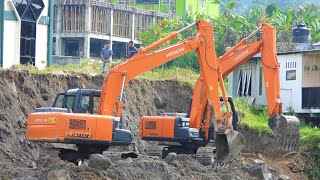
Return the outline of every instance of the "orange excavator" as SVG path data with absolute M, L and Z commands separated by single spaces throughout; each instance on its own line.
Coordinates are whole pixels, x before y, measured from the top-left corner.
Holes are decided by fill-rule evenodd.
M 270 25 L 266 24 L 262 24 L 262 26 L 247 37 L 242 40 L 222 56 L 217 59 L 217 64 L 214 68 L 219 71 L 221 76 L 215 77 L 208 77 L 201 69 L 201 75 L 195 86 L 191 103 L 188 113 L 163 113 L 163 116 L 142 116 L 140 123 L 140 138 L 145 140 L 156 141 L 161 141 L 160 145 L 165 145 L 162 152 L 164 158 L 169 152 L 192 154 L 196 154 L 201 146 L 208 146 L 212 141 L 216 148 L 216 158 L 218 162 L 227 162 L 235 158 L 243 148 L 245 143 L 242 136 L 234 130 L 238 130 L 238 115 L 235 109 L 233 101 L 231 97 L 226 98 L 225 92 L 222 90 L 223 96 L 219 99 L 227 108 L 227 113 L 229 105 L 232 112 L 232 120 L 221 119 L 215 114 L 219 114 L 220 108 L 218 98 L 210 99 L 210 84 L 208 88 L 208 81 L 218 77 L 220 85 L 224 86 L 221 77 L 224 77 L 257 54 L 261 52 L 262 62 L 262 67 L 264 74 L 264 81 L 266 90 L 268 109 L 270 119 L 268 124 L 276 136 L 279 149 L 283 152 L 297 150 L 299 143 L 299 136 L 300 122 L 295 116 L 286 116 L 282 115 L 282 104 L 280 100 L 280 88 L 279 65 L 276 52 L 276 29 Z M 262 30 L 262 36 L 258 41 L 247 44 L 249 38 L 261 30 Z M 198 58 L 204 58 L 198 51 Z M 215 118 L 212 115 L 212 110 L 214 113 Z M 216 104 L 212 103 L 215 99 Z
M 121 145 L 126 146 L 132 143 L 132 135 L 130 131 L 120 128 L 119 124 L 123 105 L 122 99 L 125 85 L 132 79 L 145 72 L 172 60 L 182 55 L 191 51 L 197 51 L 198 59 L 200 65 L 201 75 L 196 87 L 195 92 L 199 89 L 204 93 L 197 93 L 200 97 L 200 101 L 196 101 L 194 97 L 191 109 L 190 118 L 178 116 L 160 116 L 142 117 L 140 131 L 142 139 L 157 140 L 169 139 L 184 144 L 184 139 L 188 138 L 187 148 L 189 152 L 207 144 L 210 140 L 214 139 L 218 154 L 225 157 L 220 158 L 221 161 L 225 161 L 237 155 L 229 155 L 233 148 L 239 146 L 243 147 L 244 141 L 242 135 L 233 129 L 232 122 L 232 113 L 228 111 L 221 113 L 220 103 L 220 99 L 218 91 L 219 83 L 223 95 L 222 99 L 226 105 L 228 100 L 223 83 L 223 75 L 226 74 L 221 67 L 215 53 L 213 30 L 211 24 L 203 20 L 197 20 L 196 22 L 176 32 L 170 34 L 164 38 L 140 50 L 128 60 L 114 67 L 105 78 L 101 91 L 89 89 L 72 89 L 57 95 L 55 99 L 52 107 L 47 107 L 37 108 L 35 112 L 28 115 L 27 136 L 28 140 L 34 142 L 46 142 L 76 144 L 77 150 L 62 149 L 59 154 L 61 159 L 72 161 L 88 158 L 93 153 L 101 153 L 110 146 L 117 145 Z M 181 42 L 162 48 L 154 50 L 162 44 L 176 37 L 183 31 L 194 25 L 197 25 L 197 33 L 194 37 L 188 38 Z M 211 105 L 213 109 L 214 118 L 207 109 L 209 109 L 205 104 Z M 281 108 L 281 104 L 276 97 L 272 97 L 277 101 L 277 107 Z M 176 128 L 183 128 L 188 129 L 185 131 L 176 131 Z M 202 116 L 204 111 L 207 116 Z M 277 91 L 278 86 L 273 88 Z M 238 149 L 234 154 L 239 153 Z M 273 79 L 276 81 L 280 79 Z M 274 82 L 267 82 L 271 84 Z

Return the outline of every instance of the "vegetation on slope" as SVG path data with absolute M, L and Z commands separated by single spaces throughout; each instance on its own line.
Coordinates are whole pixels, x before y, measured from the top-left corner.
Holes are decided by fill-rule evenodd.
M 300 153 L 308 152 L 306 153 L 309 154 L 309 158 L 311 165 L 313 168 L 307 171 L 307 174 L 310 179 L 316 179 L 319 177 L 320 173 L 320 130 L 318 127 L 311 124 L 307 125 L 302 118 L 299 118 L 301 122 L 300 135 Z M 239 127 L 245 127 L 249 128 L 252 132 L 257 132 L 258 134 L 265 133 L 272 135 L 272 131 L 268 125 L 268 112 L 266 107 L 262 106 L 253 106 L 255 105 L 247 106 L 246 103 L 241 99 L 236 99 L 235 101 L 239 108 L 238 113 L 239 111 L 240 117 L 240 122 Z

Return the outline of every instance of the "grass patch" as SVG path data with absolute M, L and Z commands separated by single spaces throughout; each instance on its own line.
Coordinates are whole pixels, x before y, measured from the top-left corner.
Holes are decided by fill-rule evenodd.
M 63 66 L 55 65 L 49 66 L 51 67 L 46 67 L 42 69 L 39 69 L 33 66 L 27 65 L 22 65 L 14 66 L 10 69 L 12 70 L 19 71 L 29 71 L 29 73 L 34 74 L 49 74 L 53 73 L 58 74 L 66 73 L 66 74 L 74 72 L 78 73 L 89 74 L 96 74 L 101 73 L 102 69 L 101 64 L 98 62 L 100 61 L 90 60 L 84 60 L 81 64 L 80 66 L 75 64 L 70 64 Z
M 307 147 L 318 149 L 320 149 L 320 129 L 318 127 L 314 126 L 314 127 L 304 125 L 300 130 L 300 139 L 302 144 Z
M 182 84 L 186 84 L 185 83 L 194 87 L 195 83 L 199 77 L 201 75 L 200 74 L 191 69 L 187 68 L 183 68 L 173 67 L 171 68 L 157 68 L 149 71 L 139 76 L 139 78 L 151 80 L 176 80 L 182 83 Z
M 244 100 L 239 98 L 237 98 L 233 101 L 235 101 L 236 107 L 238 111 L 240 120 L 239 124 L 240 128 L 245 128 L 245 127 L 249 128 L 252 132 L 257 132 L 258 134 L 265 133 L 272 135 L 273 133 L 271 129 L 268 125 L 268 118 L 269 120 L 267 108 L 264 106 L 256 106 L 254 105 L 248 106 Z
M 254 105 L 248 106 L 244 100 L 239 98 L 238 98 L 234 100 L 238 106 L 235 107 L 240 109 L 236 109 L 239 111 L 240 121 L 240 127 L 248 127 L 249 129 L 259 133 L 259 134 L 265 132 L 263 133 L 273 134 L 271 129 L 268 125 L 268 121 L 269 117 L 268 114 L 267 107 L 263 106 L 258 106 Z M 300 134 L 300 140 L 303 145 L 307 147 L 313 147 L 320 148 L 320 130 L 318 127 L 314 126 L 304 125 L 306 124 L 301 123 Z

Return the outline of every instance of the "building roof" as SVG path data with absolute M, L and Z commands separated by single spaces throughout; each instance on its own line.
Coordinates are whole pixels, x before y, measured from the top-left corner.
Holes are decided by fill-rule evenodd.
M 277 52 L 278 55 L 294 54 L 301 53 L 320 53 L 320 49 L 313 49 L 309 50 L 303 50 L 293 51 L 281 52 Z
M 313 44 L 315 46 L 319 46 L 320 45 L 320 41 Z
M 318 54 L 319 53 L 320 55 L 320 49 L 313 49 L 309 50 L 303 50 L 293 51 L 281 52 L 277 52 L 277 55 L 281 55 L 294 54 L 302 53 L 305 54 L 310 53 L 314 53 Z M 256 59 L 261 58 L 261 53 L 259 53 L 255 55 L 250 59 Z

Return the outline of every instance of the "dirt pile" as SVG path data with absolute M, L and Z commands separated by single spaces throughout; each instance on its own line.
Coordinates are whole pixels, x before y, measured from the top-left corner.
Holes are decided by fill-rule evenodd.
M 32 75 L 27 72 L 16 72 L 7 70 L 0 73 L 0 178 L 9 179 L 53 179 L 57 178 L 72 179 L 250 179 L 251 175 L 248 172 L 248 168 L 254 165 L 254 160 L 258 158 L 266 162 L 268 172 L 276 179 L 281 174 L 290 176 L 293 179 L 301 177 L 298 173 L 293 174 L 287 164 L 282 162 L 276 163 L 260 157 L 255 154 L 242 157 L 238 159 L 227 167 L 217 170 L 211 166 L 203 166 L 190 156 L 178 155 L 168 162 L 157 157 L 153 157 L 142 155 L 135 159 L 130 159 L 112 161 L 112 165 L 107 169 L 98 170 L 90 167 L 86 161 L 79 167 L 71 163 L 60 160 L 57 155 L 57 151 L 42 151 L 46 147 L 51 147 L 51 144 L 29 143 L 26 139 L 25 134 L 27 115 L 37 107 L 50 105 L 55 94 L 73 88 L 87 88 L 100 89 L 103 81 L 103 76 L 96 76 L 92 78 L 81 75 Z M 139 79 L 131 81 L 129 85 L 125 87 L 124 100 L 124 107 L 122 117 L 124 128 L 131 130 L 138 145 L 139 151 L 143 153 L 145 149 L 149 149 L 149 147 L 153 147 L 157 144 L 138 140 L 139 120 L 142 115 L 157 115 L 157 109 L 154 104 L 154 97 L 158 96 L 165 102 L 164 111 L 169 112 L 185 112 L 188 106 L 190 96 L 192 92 L 192 88 L 182 85 L 175 81 L 148 81 Z
M 135 159 L 128 158 L 120 160 L 112 161 L 111 166 L 106 169 L 102 168 L 92 168 L 88 159 L 79 166 L 63 161 L 51 156 L 43 156 L 38 160 L 36 162 L 36 166 L 32 168 L 19 167 L 11 168 L 13 167 L 8 168 L 9 170 L 1 172 L 0 178 L 7 179 L 62 179 L 128 179 L 132 180 L 139 179 L 153 179 L 157 180 L 166 179 L 189 179 L 191 180 L 206 179 L 214 180 L 219 179 L 225 180 L 248 179 L 262 179 L 258 177 L 266 177 L 266 179 L 282 179 L 279 177 L 288 177 L 292 179 L 304 179 L 301 175 L 296 173 L 292 173 L 289 168 L 284 166 L 283 164 L 266 161 L 258 160 L 256 155 L 246 155 L 237 159 L 224 167 L 216 168 L 216 166 L 203 166 L 196 160 L 190 156 L 184 155 L 178 155 L 169 163 L 155 156 L 146 156 L 142 155 Z M 260 167 L 262 163 L 264 169 Z

